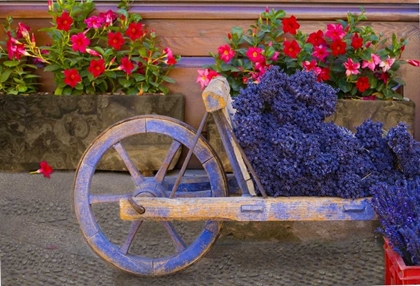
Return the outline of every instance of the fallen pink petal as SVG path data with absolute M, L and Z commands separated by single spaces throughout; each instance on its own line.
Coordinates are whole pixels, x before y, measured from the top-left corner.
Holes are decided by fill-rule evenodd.
M 40 164 L 40 168 L 36 171 L 30 172 L 30 174 L 43 174 L 45 178 L 50 178 L 50 174 L 53 172 L 53 168 L 45 161 L 41 161 Z

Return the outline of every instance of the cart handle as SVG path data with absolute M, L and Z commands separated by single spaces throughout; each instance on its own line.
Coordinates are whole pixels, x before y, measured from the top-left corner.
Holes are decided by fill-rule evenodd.
M 229 100 L 230 94 L 230 87 L 225 77 L 221 76 L 216 76 L 218 77 L 213 78 L 205 89 L 202 94 L 202 98 L 207 112 L 211 113 L 225 108 Z

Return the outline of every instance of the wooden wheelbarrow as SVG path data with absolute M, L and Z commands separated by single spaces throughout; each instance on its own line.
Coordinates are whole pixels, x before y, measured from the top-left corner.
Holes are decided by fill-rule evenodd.
M 119 269 L 137 275 L 159 276 L 176 272 L 186 268 L 204 256 L 215 242 L 220 232 L 224 221 L 285 221 L 368 220 L 375 219 L 375 213 L 369 203 L 369 198 L 355 200 L 323 197 L 267 197 L 253 169 L 236 140 L 229 120 L 230 114 L 229 86 L 225 78 L 219 77 L 212 81 L 202 94 L 204 103 L 207 111 L 197 131 L 180 121 L 167 117 L 155 115 L 148 115 L 132 117 L 115 124 L 103 132 L 87 149 L 81 159 L 76 172 L 74 187 L 74 209 L 84 237 L 91 248 L 103 259 Z M 171 143 L 159 169 L 151 176 L 145 176 L 137 169 L 136 160 L 124 146 L 126 138 L 154 133 L 170 138 Z M 127 189 L 110 190 L 95 186 L 95 171 L 101 159 L 108 152 L 116 152 L 124 163 L 130 175 L 133 184 Z M 228 179 L 217 155 L 201 133 L 209 113 L 213 116 L 233 170 L 233 175 L 242 195 L 233 195 L 228 186 Z M 182 148 L 189 150 L 178 173 L 174 176 L 169 168 L 176 154 Z M 193 156 L 202 166 L 202 176 L 188 176 L 186 170 L 187 164 Z M 253 181 L 257 184 L 262 196 L 255 196 Z

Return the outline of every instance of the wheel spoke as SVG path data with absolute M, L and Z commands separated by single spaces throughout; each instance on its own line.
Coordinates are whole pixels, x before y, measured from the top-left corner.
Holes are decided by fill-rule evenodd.
M 113 195 L 107 194 L 103 195 L 99 194 L 93 194 L 89 195 L 89 202 L 90 204 L 105 203 L 112 203 L 119 202 L 121 199 L 130 197 L 133 195 L 131 194 L 123 194 Z
M 118 153 L 124 162 L 136 186 L 140 185 L 145 179 L 140 173 L 137 168 L 136 166 L 129 156 L 127 152 L 124 148 L 120 142 L 119 142 L 113 146 L 114 148 Z
M 127 254 L 132 242 L 140 227 L 143 221 L 133 221 L 132 223 L 126 239 L 119 249 L 119 251 L 125 255 Z
M 175 228 L 171 222 L 162 222 L 165 228 L 168 232 L 172 239 L 177 252 L 179 253 L 185 250 L 187 246 L 186 245 L 185 243 L 179 235 Z
M 175 155 L 181 146 L 181 143 L 175 140 L 174 139 L 165 158 L 155 177 L 155 181 L 158 183 L 162 183 L 164 179 L 168 169 Z

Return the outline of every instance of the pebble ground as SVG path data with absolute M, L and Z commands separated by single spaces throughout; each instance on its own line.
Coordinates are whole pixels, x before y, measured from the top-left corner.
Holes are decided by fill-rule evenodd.
M 51 179 L 46 179 L 39 175 L 31 175 L 23 173 L 0 172 L 0 237 L 1 285 L 126 285 L 378 285 L 383 284 L 384 267 L 383 258 L 382 239 L 372 235 L 351 236 L 345 239 L 301 241 L 282 241 L 278 239 L 238 239 L 230 235 L 222 235 L 204 258 L 182 272 L 162 277 L 140 277 L 121 272 L 96 256 L 90 249 L 81 234 L 72 209 L 71 196 L 74 175 L 72 171 L 53 172 Z M 118 184 L 118 174 L 105 173 L 103 179 L 108 184 Z

